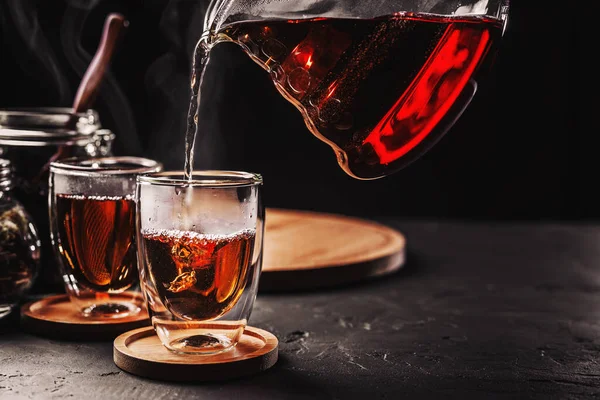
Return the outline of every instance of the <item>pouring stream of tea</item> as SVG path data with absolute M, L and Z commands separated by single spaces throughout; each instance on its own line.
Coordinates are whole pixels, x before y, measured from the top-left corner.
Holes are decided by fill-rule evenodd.
M 200 90 L 205 70 L 209 60 L 209 53 L 208 36 L 204 34 L 197 44 L 194 52 L 191 76 L 191 94 L 185 138 L 185 151 L 184 174 L 184 179 L 192 180 L 193 168 L 194 147 L 196 138 L 199 130 L 198 117 L 198 111 L 200 99 Z

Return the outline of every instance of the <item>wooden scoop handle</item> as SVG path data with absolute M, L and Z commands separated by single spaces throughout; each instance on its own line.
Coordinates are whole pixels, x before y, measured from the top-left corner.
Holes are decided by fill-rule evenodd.
M 83 77 L 78 89 L 73 105 L 74 112 L 81 112 L 90 108 L 97 95 L 99 88 L 119 40 L 124 30 L 128 26 L 128 22 L 121 14 L 115 13 L 111 13 L 107 18 L 104 25 L 101 41 L 95 54 Z
M 73 111 L 76 113 L 82 112 L 90 108 L 99 92 L 99 88 L 116 47 L 122 34 L 129 23 L 120 13 L 111 13 L 107 18 L 104 25 L 101 41 L 96 52 L 81 81 L 73 104 Z M 51 163 L 69 156 L 69 146 L 60 146 L 41 169 L 34 182 L 40 182 L 45 179 Z

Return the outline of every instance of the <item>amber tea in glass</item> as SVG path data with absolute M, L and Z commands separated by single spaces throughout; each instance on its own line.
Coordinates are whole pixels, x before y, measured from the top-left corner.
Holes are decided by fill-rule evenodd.
M 136 210 L 134 197 L 136 177 L 140 174 L 160 171 L 161 167 L 156 161 L 134 157 L 108 157 L 92 159 L 70 159 L 51 164 L 50 189 L 50 203 L 51 235 L 67 291 L 71 300 L 86 316 L 101 317 L 122 317 L 140 312 L 140 305 L 115 300 L 113 296 L 131 288 L 138 283 L 135 225 Z

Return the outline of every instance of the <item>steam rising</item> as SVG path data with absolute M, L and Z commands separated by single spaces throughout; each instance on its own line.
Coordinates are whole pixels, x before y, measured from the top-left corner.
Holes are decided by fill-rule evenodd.
M 202 34 L 204 15 L 209 1 L 187 0 L 170 0 L 163 6 L 159 26 L 161 37 L 165 42 L 160 44 L 166 51 L 148 67 L 144 77 L 150 109 L 149 122 L 152 131 L 148 136 L 147 148 L 157 152 L 149 156 L 162 159 L 166 168 L 182 169 L 184 162 L 184 142 L 187 120 L 187 112 L 191 95 L 190 84 L 192 58 L 196 44 Z M 206 143 L 199 139 L 196 144 L 199 150 L 196 154 L 195 166 L 203 167 L 210 164 L 214 157 L 214 146 L 211 152 L 201 150 L 207 147 Z M 204 130 L 208 131 L 215 120 L 214 114 L 201 111 L 200 120 Z M 203 109 L 206 102 L 202 102 Z
M 73 95 L 69 87 L 67 79 L 61 70 L 55 54 L 41 28 L 37 10 L 30 0 L 4 0 L 0 5 L 0 14 L 3 31 L 10 39 L 5 40 L 5 44 L 12 46 L 12 53 L 23 69 L 32 77 L 39 81 L 41 86 L 45 87 L 50 86 L 46 91 L 56 94 L 56 105 L 63 105 L 69 102 Z M 47 106 L 47 103 L 40 106 Z

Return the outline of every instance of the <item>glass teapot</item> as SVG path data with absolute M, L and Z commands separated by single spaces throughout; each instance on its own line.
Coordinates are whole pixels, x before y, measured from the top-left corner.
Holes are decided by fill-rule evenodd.
M 434 145 L 455 122 L 473 98 L 482 72 L 489 69 L 508 20 L 509 0 L 397 0 L 379 1 L 349 0 L 244 0 L 213 0 L 208 7 L 204 22 L 203 34 L 196 47 L 192 77 L 192 96 L 188 126 L 198 130 L 197 111 L 202 76 L 212 47 L 221 42 L 235 42 L 261 67 L 269 73 L 279 93 L 300 111 L 310 132 L 333 149 L 339 164 L 346 173 L 358 179 L 376 179 L 397 171 L 418 158 Z

